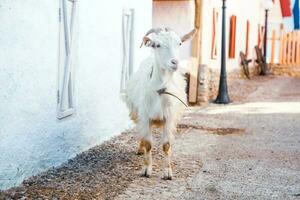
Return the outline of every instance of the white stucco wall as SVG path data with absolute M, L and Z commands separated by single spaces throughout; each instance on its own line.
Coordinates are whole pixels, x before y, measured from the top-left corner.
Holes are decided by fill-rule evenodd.
M 195 10 L 194 1 L 153 1 L 153 27 L 170 27 L 180 35 L 184 35 L 194 28 L 194 20 Z M 188 59 L 191 55 L 191 41 L 187 41 L 186 43 L 182 45 L 181 50 L 181 59 Z
M 140 60 L 148 54 L 145 49 L 138 49 L 143 34 L 152 26 L 152 0 L 123 0 L 105 1 L 93 0 L 83 1 L 79 0 L 78 7 L 78 17 L 76 33 L 76 55 L 75 73 L 77 115 L 61 121 L 56 120 L 56 105 L 58 46 L 58 13 L 59 1 L 49 0 L 0 0 L 0 86 L 0 190 L 20 183 L 24 178 L 42 171 L 50 167 L 58 165 L 80 152 L 109 138 L 119 133 L 130 126 L 126 107 L 119 97 L 122 50 L 121 51 L 122 37 L 122 8 L 135 8 L 134 41 L 134 64 L 136 69 Z

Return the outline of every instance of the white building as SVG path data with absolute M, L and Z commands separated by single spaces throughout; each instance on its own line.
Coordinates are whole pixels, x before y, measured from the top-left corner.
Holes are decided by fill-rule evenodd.
M 197 70 L 193 70 L 199 66 L 207 66 L 208 70 L 202 75 L 207 79 L 206 83 L 214 83 L 206 88 L 217 88 L 221 59 L 221 43 L 222 21 L 222 0 L 178 0 L 176 1 L 154 0 L 153 13 L 153 26 L 170 26 L 180 33 L 184 32 L 186 29 L 194 26 L 199 29 L 198 35 L 190 45 L 183 50 L 184 59 L 189 59 L 189 57 L 196 57 L 197 62 L 191 73 L 193 77 L 197 76 Z M 265 13 L 266 5 L 270 5 L 269 11 L 267 49 L 267 61 L 270 62 L 273 54 L 273 63 L 279 63 L 279 55 L 280 43 L 279 39 L 283 26 L 282 27 L 283 20 L 281 12 L 280 0 L 255 0 L 251 1 L 245 0 L 226 0 L 226 57 L 227 73 L 233 77 L 239 77 L 242 72 L 240 53 L 241 51 L 245 53 L 248 59 L 253 59 L 249 65 L 252 70 L 255 68 L 256 53 L 254 47 L 258 46 L 263 49 L 265 18 Z M 197 91 L 191 92 L 190 90 L 191 104 L 196 102 Z M 275 30 L 275 43 L 272 55 L 272 43 L 271 38 Z M 197 81 L 192 80 L 189 84 L 197 84 Z
M 239 51 L 247 52 L 249 58 L 255 58 L 255 54 L 254 47 L 259 44 L 262 45 L 263 37 L 263 29 L 265 21 L 265 11 L 264 4 L 265 0 L 255 0 L 251 1 L 245 0 L 226 0 L 226 38 L 227 68 L 229 72 L 240 67 Z M 214 69 L 220 69 L 221 50 L 220 46 L 221 42 L 222 5 L 222 0 L 200 0 L 200 5 L 198 9 L 201 9 L 200 17 L 201 29 L 201 44 L 200 63 L 208 66 Z M 179 32 L 183 32 L 185 28 L 189 28 L 194 25 L 195 17 L 195 1 L 173 1 L 155 0 L 153 10 L 153 25 L 158 26 L 166 24 Z M 278 37 L 280 34 L 280 26 L 283 21 L 280 8 L 280 0 L 275 0 L 273 6 L 269 12 L 269 21 L 268 38 L 270 39 L 273 30 L 275 29 Z M 231 20 L 235 20 L 235 33 L 232 42 L 230 36 Z M 230 47 L 230 42 L 235 43 L 232 56 L 229 56 Z M 270 51 L 268 51 L 268 59 L 270 56 Z
M 28 0 L 24 1 L 10 0 L 1 0 L 0 5 L 0 86 L 0 190 L 9 187 L 21 182 L 24 178 L 42 171 L 50 167 L 58 165 L 79 153 L 121 132 L 130 126 L 127 109 L 120 97 L 120 89 L 123 49 L 123 36 L 122 32 L 123 10 L 133 9 L 132 46 L 133 65 L 136 69 L 136 65 L 148 54 L 147 50 L 138 48 L 142 37 L 152 25 L 152 0 L 117 0 L 111 1 L 87 0 L 78 0 L 73 41 L 73 78 L 74 88 L 75 114 L 62 120 L 57 120 L 57 90 L 62 87 L 62 77 L 58 85 L 59 10 L 60 0 Z M 67 1 L 69 17 L 72 3 Z M 64 45 L 64 37 L 61 37 L 61 45 Z M 64 51 L 60 56 L 64 58 Z M 65 65 L 60 65 L 61 70 Z
M 123 83 L 127 76 L 138 67 L 139 62 L 148 55 L 148 49 L 138 47 L 145 32 L 153 26 L 159 26 L 170 27 L 182 34 L 194 27 L 195 13 L 195 5 L 194 0 L 178 1 L 148 0 L 116 0 L 112 1 L 86 0 L 76 0 L 77 9 L 74 16 L 71 20 L 72 1 L 66 0 L 28 0 L 24 1 L 10 0 L 1 0 L 0 5 L 0 86 L 0 189 L 4 189 L 20 183 L 24 178 L 58 165 L 79 153 L 110 138 L 131 126 L 125 104 L 121 101 Z M 221 0 L 197 0 L 202 6 L 198 8 L 200 13 L 200 42 L 196 50 L 191 51 L 195 42 L 186 45 L 182 51 L 184 60 L 192 56 L 199 57 L 199 64 L 204 64 L 213 69 L 219 69 L 220 65 L 221 9 Z M 252 57 L 254 47 L 258 41 L 258 27 L 263 26 L 264 16 L 264 11 L 261 5 L 262 0 L 227 0 L 227 39 L 229 35 L 229 23 L 232 16 L 236 16 L 236 29 L 234 58 L 227 58 L 229 72 L 239 67 L 238 52 L 245 51 L 246 45 L 247 20 L 249 24 L 248 55 Z M 70 34 L 65 33 L 64 15 L 68 18 L 68 26 L 74 20 L 73 36 L 67 39 Z M 66 43 L 70 50 L 70 65 L 66 64 Z M 70 67 L 71 74 L 67 73 L 66 66 Z M 215 27 L 215 37 L 213 37 L 213 27 Z M 67 9 L 63 10 L 63 1 Z

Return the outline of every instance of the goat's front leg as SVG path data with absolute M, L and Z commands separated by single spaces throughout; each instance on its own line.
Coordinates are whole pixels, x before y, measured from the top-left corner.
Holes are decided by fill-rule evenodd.
M 137 151 L 137 155 L 143 155 L 144 153 L 144 142 L 142 138 L 139 142 L 138 148 Z
M 172 173 L 171 160 L 172 153 L 171 146 L 171 142 L 173 137 L 173 133 L 175 129 L 175 125 L 172 121 L 171 119 L 167 119 L 165 124 L 164 126 L 162 139 L 163 145 L 163 151 L 165 156 L 164 161 L 164 172 L 163 179 L 167 180 L 171 180 L 173 175 Z
M 144 166 L 142 172 L 142 176 L 149 177 L 151 176 L 152 172 L 152 151 L 151 153 L 152 147 L 152 137 L 151 133 L 150 124 L 148 120 L 146 121 L 147 120 L 138 122 L 138 125 L 140 133 L 142 134 L 142 138 L 140 142 L 140 149 L 143 150 L 144 158 Z

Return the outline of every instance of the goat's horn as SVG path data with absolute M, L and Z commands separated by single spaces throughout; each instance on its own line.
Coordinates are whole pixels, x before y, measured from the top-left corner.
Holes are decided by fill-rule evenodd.
M 151 41 L 147 36 L 151 34 L 152 33 L 156 33 L 156 34 L 162 31 L 164 31 L 160 28 L 153 28 L 151 29 L 147 32 L 143 38 L 143 40 L 140 46 L 140 49 L 143 45 L 144 44 L 145 44 L 149 41 Z
M 197 30 L 198 29 L 194 29 L 188 33 L 182 37 L 181 36 L 181 41 L 184 42 L 188 40 L 194 36 L 196 34 Z
M 147 36 L 152 33 L 158 33 L 162 31 L 162 29 L 160 28 L 153 28 L 151 29 L 147 32 L 145 36 Z
M 165 31 L 170 32 L 168 31 L 172 31 L 174 30 L 169 27 L 165 27 Z
M 143 39 L 142 44 L 141 42 L 140 48 L 145 44 L 150 41 L 151 43 L 151 39 L 146 36 L 144 36 Z

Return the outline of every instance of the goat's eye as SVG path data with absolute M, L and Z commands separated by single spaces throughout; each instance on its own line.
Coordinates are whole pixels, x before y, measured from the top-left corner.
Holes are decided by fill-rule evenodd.
M 160 44 L 157 44 L 156 47 L 159 48 L 161 47 Z
M 182 44 L 180 41 L 179 45 L 181 46 Z

